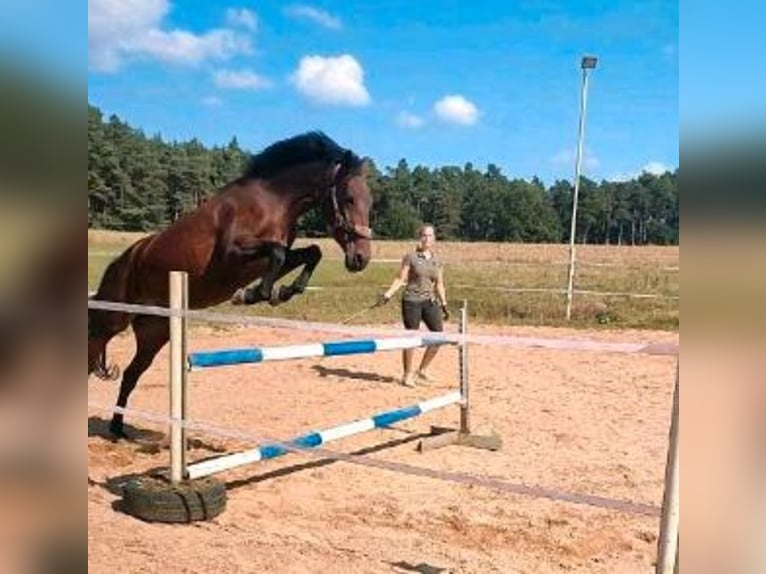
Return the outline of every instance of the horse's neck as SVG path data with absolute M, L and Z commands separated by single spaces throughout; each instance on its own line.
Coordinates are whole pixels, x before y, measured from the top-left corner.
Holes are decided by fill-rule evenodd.
M 289 173 L 279 175 L 271 180 L 271 187 L 288 202 L 290 212 L 297 218 L 313 207 L 322 203 L 326 192 L 330 184 L 325 167 L 312 164 L 294 169 Z

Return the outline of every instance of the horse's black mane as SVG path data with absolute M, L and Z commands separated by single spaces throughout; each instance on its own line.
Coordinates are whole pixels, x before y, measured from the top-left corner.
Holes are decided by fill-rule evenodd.
M 313 131 L 276 142 L 250 158 L 243 174 L 243 178 L 270 178 L 287 169 L 301 164 L 313 162 L 323 162 L 329 165 L 342 161 L 347 153 L 353 165 L 361 161 L 356 155 L 338 145 L 335 141 L 320 131 Z

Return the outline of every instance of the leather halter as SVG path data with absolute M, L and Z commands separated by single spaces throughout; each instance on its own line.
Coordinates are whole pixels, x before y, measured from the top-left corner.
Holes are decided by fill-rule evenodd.
M 341 208 L 338 201 L 337 184 L 340 174 L 338 173 L 330 189 L 330 199 L 333 212 L 333 220 L 331 225 L 333 232 L 342 231 L 348 235 L 366 239 L 372 239 L 372 231 L 370 227 L 360 225 L 350 222 Z

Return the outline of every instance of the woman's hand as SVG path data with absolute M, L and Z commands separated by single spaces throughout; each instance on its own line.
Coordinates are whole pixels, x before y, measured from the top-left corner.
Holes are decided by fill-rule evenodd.
M 375 306 L 377 307 L 385 305 L 390 301 L 391 297 L 386 293 L 379 295 L 376 301 Z

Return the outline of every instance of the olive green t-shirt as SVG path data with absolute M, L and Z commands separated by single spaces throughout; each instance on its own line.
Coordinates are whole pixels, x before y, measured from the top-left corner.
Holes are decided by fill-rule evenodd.
M 404 300 L 415 301 L 422 301 L 436 298 L 435 289 L 438 278 L 442 265 L 433 253 L 428 259 L 423 252 L 416 250 L 406 255 L 403 259 L 403 264 L 409 264 L 409 272 L 406 286 L 403 297 Z

